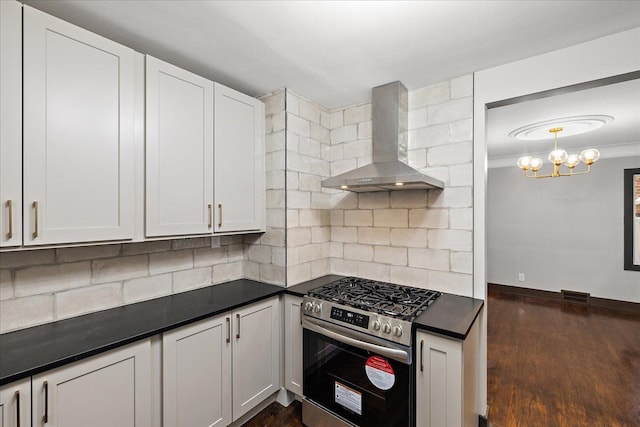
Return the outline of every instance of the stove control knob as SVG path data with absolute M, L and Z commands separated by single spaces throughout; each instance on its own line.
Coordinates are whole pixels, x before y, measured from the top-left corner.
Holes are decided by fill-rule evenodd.
M 321 311 L 321 304 L 315 303 L 313 305 L 313 311 L 316 313 L 320 313 Z
M 401 336 L 403 331 L 401 325 L 400 327 L 399 325 L 394 328 L 394 335 L 398 337 L 400 337 Z
M 389 323 L 385 323 L 383 326 L 383 332 L 387 334 L 389 334 L 391 331 L 391 325 Z
M 380 320 L 375 320 L 373 323 L 373 329 L 377 331 L 380 330 L 381 326 L 381 324 Z
M 314 305 L 311 301 L 305 303 L 304 308 L 305 311 L 312 311 Z

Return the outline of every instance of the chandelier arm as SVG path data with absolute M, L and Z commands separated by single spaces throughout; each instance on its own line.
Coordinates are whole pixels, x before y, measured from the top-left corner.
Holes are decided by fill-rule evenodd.
M 525 173 L 525 177 L 528 178 L 546 178 L 565 177 L 577 175 L 581 175 L 590 173 L 591 169 L 591 165 L 587 165 L 587 170 L 578 172 L 574 172 L 570 171 L 570 173 L 552 173 L 545 175 L 538 175 L 537 172 L 534 172 L 534 175 L 527 174 L 526 170 Z
M 573 172 L 571 169 L 570 173 L 562 173 L 557 176 L 568 176 L 581 175 L 590 173 L 591 169 L 591 165 L 587 165 L 587 169 L 583 171 L 577 172 Z

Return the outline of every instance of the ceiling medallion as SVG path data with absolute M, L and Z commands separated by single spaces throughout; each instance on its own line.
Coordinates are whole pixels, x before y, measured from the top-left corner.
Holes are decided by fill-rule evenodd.
M 564 137 L 581 134 L 595 130 L 614 120 L 613 117 L 605 115 L 584 115 L 582 116 L 574 116 L 549 120 L 532 124 L 516 129 L 509 133 L 509 136 L 521 140 L 529 141 L 532 140 L 543 140 L 549 138 L 549 129 L 556 128 L 562 128 L 563 134 L 558 136 L 556 132 L 556 137 Z

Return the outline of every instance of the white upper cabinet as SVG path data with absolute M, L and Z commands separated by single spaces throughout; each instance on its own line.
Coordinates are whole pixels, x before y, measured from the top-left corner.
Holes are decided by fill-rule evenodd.
M 215 211 L 215 232 L 264 230 L 265 215 L 264 116 L 264 105 L 261 101 L 221 85 L 215 84 L 215 153 L 214 157 Z
M 0 247 L 17 246 L 22 245 L 22 65 L 22 5 L 16 1 L 0 1 L 0 158 Z
M 211 233 L 213 216 L 213 126 L 214 84 L 209 80 L 147 55 L 146 62 L 146 236 L 162 236 Z
M 24 245 L 31 245 L 132 239 L 134 231 L 134 94 L 135 76 L 134 51 L 114 42 L 24 5 L 23 34 L 24 85 L 23 89 L 24 115 Z

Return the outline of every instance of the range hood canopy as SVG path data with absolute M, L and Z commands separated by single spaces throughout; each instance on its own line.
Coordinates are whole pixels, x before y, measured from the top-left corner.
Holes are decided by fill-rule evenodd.
M 408 93 L 406 88 L 400 81 L 372 88 L 372 134 L 373 144 L 372 163 L 353 170 L 322 181 L 322 187 L 358 192 L 365 192 L 443 188 L 445 183 L 435 178 L 424 174 L 406 164 L 407 158 L 408 134 Z

